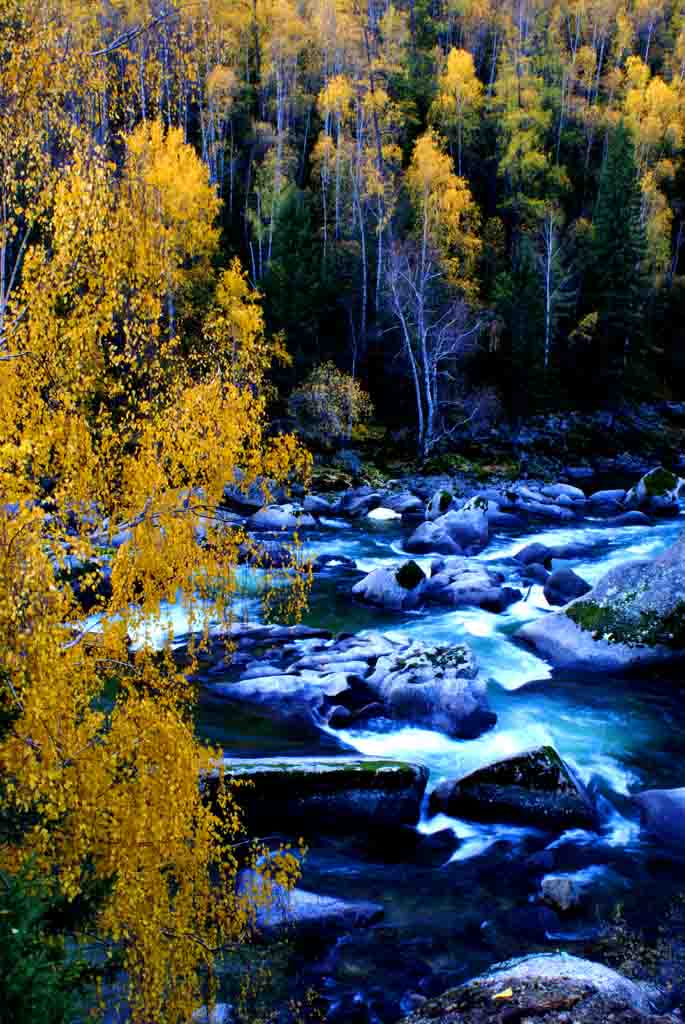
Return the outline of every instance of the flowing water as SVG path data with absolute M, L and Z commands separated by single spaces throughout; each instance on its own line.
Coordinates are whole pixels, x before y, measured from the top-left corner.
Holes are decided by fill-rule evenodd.
M 348 731 L 336 734 L 363 753 L 420 762 L 430 769 L 429 789 L 442 778 L 458 776 L 498 758 L 544 743 L 551 743 L 574 768 L 596 797 L 602 822 L 598 833 L 575 831 L 556 836 L 503 824 L 486 825 L 423 814 L 419 829 L 422 845 L 408 854 L 366 844 L 356 837 L 314 843 L 305 865 L 304 885 L 332 895 L 382 902 L 386 910 L 382 928 L 346 937 L 319 967 L 315 983 L 332 991 L 346 1014 L 345 1000 L 365 998 L 365 1020 L 390 1021 L 399 1015 L 403 993 L 419 990 L 428 994 L 497 960 L 536 948 L 564 948 L 587 954 L 619 901 L 649 928 L 685 887 L 681 865 L 673 863 L 642 832 L 628 796 L 644 788 L 667 788 L 685 784 L 685 681 L 680 678 L 655 678 L 638 682 L 551 672 L 551 667 L 512 638 L 522 624 L 550 611 L 540 587 L 521 584 L 512 555 L 526 544 L 579 542 L 592 545 L 591 556 L 566 563 L 592 584 L 610 568 L 625 561 L 655 556 L 675 540 L 684 524 L 681 517 L 649 527 L 611 528 L 589 519 L 576 526 L 497 535 L 479 557 L 524 591 L 524 598 L 499 615 L 476 609 L 389 614 L 354 605 L 349 594 L 354 578 L 341 566 L 316 576 L 307 623 L 337 631 L 353 632 L 371 628 L 411 635 L 429 643 L 451 644 L 466 640 L 472 646 L 489 681 L 489 701 L 499 720 L 494 728 L 475 740 L 454 740 L 442 734 L 409 725 Z M 365 523 L 363 527 L 330 520 L 306 540 L 306 554 L 337 553 L 353 558 L 362 571 L 401 563 L 406 530 L 394 523 Z M 571 874 L 593 885 L 597 895 L 588 914 L 569 923 L 534 900 L 544 872 Z M 216 707 L 202 719 L 202 728 L 215 740 L 232 734 Z M 264 753 L 283 748 L 273 736 L 263 741 Z M 430 558 L 416 560 L 427 568 Z

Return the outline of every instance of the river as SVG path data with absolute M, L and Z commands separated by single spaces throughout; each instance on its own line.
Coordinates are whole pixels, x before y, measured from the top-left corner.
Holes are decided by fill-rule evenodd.
M 575 830 L 556 837 L 535 830 L 423 816 L 419 829 L 425 840 L 409 852 L 367 845 L 357 837 L 314 841 L 304 867 L 303 885 L 326 894 L 383 903 L 385 922 L 375 929 L 346 936 L 321 960 L 307 964 L 312 982 L 334 999 L 343 1020 L 388 1024 L 407 1008 L 408 992 L 431 994 L 503 958 L 536 949 L 566 948 L 581 955 L 594 952 L 620 906 L 633 926 L 653 930 L 668 914 L 683 888 L 682 866 L 673 862 L 642 832 L 628 795 L 644 788 L 667 788 L 685 784 L 685 716 L 682 679 L 653 678 L 639 682 L 553 673 L 549 666 L 511 638 L 521 624 L 549 611 L 540 585 L 525 590 L 524 598 L 499 615 L 477 609 L 386 614 L 352 604 L 350 571 L 334 568 L 316 577 L 306 623 L 336 631 L 354 632 L 371 628 L 413 635 L 427 643 L 470 643 L 489 682 L 489 701 L 499 720 L 494 728 L 475 740 L 458 740 L 412 725 L 348 731 L 336 734 L 361 752 L 423 763 L 430 769 L 429 789 L 442 778 L 458 776 L 497 758 L 543 743 L 551 743 L 574 768 L 597 798 L 602 823 L 598 834 Z M 521 587 L 511 555 L 526 544 L 578 541 L 594 546 L 591 557 L 566 563 L 591 584 L 617 563 L 657 555 L 675 540 L 684 524 L 681 516 L 649 527 L 608 528 L 599 520 L 584 520 L 574 527 L 540 529 L 515 535 L 498 533 L 479 557 Z M 337 553 L 352 557 L 363 571 L 403 561 L 406 530 L 392 522 L 358 525 L 330 520 L 306 539 L 305 554 Z M 592 896 L 582 915 L 570 919 L 558 916 L 535 899 L 542 875 L 565 873 L 590 884 Z M 216 706 L 200 720 L 206 734 L 231 746 L 232 729 Z M 430 558 L 416 560 L 427 568 Z M 255 735 L 252 753 L 260 747 Z

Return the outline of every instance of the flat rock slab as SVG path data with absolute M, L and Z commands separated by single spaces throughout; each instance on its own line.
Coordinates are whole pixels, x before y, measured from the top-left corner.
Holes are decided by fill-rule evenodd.
M 237 781 L 249 781 L 251 785 L 238 787 L 237 798 L 245 813 L 247 830 L 249 834 L 277 830 L 297 835 L 308 832 L 338 832 L 356 828 L 365 831 L 417 824 L 428 775 L 427 769 L 422 766 L 361 756 L 341 756 L 328 758 L 275 757 L 254 759 L 226 758 L 223 763 L 226 774 Z
M 536 1024 L 621 1024 L 670 1024 L 680 1018 L 656 1014 L 652 1008 L 652 1001 L 659 996 L 656 990 L 633 982 L 603 965 L 564 954 L 532 956 L 497 966 L 490 973 L 449 991 L 425 1004 L 415 1013 L 404 1019 L 403 1024 L 523 1024 L 530 1021 Z

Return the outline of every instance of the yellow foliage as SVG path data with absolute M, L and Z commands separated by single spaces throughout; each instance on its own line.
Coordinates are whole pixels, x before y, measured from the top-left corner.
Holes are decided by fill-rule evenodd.
M 121 172 L 96 149 L 77 150 L 45 205 L 44 236 L 26 249 L 22 278 L 6 314 L 14 322 L 0 369 L 0 704 L 13 723 L 0 740 L 0 768 L 5 803 L 29 822 L 24 836 L 1 847 L 0 860 L 12 869 L 29 860 L 72 900 L 105 885 L 97 920 L 98 939 L 124 956 L 134 1021 L 186 1021 L 201 1000 L 201 976 L 211 975 L 216 951 L 245 938 L 251 925 L 248 907 L 235 893 L 236 860 L 230 847 L 241 823 L 232 791 L 217 781 L 217 803 L 203 802 L 200 781 L 217 768 L 219 753 L 197 743 L 190 718 L 193 690 L 160 634 L 168 632 L 164 609 L 181 600 L 196 638 L 190 645 L 190 657 L 207 636 L 209 622 L 230 623 L 240 532 L 229 530 L 213 515 L 226 485 L 240 468 L 248 482 L 261 473 L 281 482 L 308 468 L 308 457 L 292 437 L 265 438 L 265 375 L 273 358 L 286 358 L 280 341 L 267 343 L 259 300 L 236 260 L 221 276 L 201 335 L 194 338 L 172 327 L 169 292 L 181 293 L 198 266 L 206 276 L 216 246 L 218 201 L 205 168 L 177 130 L 165 132 L 155 123 L 143 124 L 125 139 L 126 160 Z M 80 567 L 79 590 L 90 595 L 88 619 L 68 582 Z M 111 568 L 110 593 L 99 589 L 103 556 Z M 291 881 L 296 864 L 285 854 L 280 866 Z M 102 553 L 118 533 L 124 540 L 109 556 Z M 50 511 L 39 501 L 50 480 Z

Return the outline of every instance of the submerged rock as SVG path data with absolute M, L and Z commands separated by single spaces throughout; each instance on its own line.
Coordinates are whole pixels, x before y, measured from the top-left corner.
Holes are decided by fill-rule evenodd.
M 338 832 L 353 829 L 372 830 L 416 824 L 419 819 L 420 807 L 429 774 L 423 766 L 356 755 L 325 758 L 273 757 L 261 758 L 224 758 L 224 773 L 235 781 L 252 783 L 239 789 L 238 800 L 245 816 L 246 831 L 250 834 L 276 830 L 292 834 L 309 831 L 320 832 Z
M 546 1024 L 624 1024 L 667 1024 L 677 1018 L 656 1015 L 652 1008 L 660 993 L 654 987 L 634 982 L 604 965 L 562 953 L 533 955 L 494 966 L 485 974 L 427 1002 L 401 1024 L 521 1024 L 540 1021 Z
M 565 605 L 570 601 L 587 593 L 592 589 L 590 585 L 578 575 L 570 569 L 561 569 L 553 572 L 545 582 L 543 591 L 546 599 L 550 605 L 558 606 Z
M 552 613 L 522 627 L 515 636 L 528 643 L 556 666 L 593 672 L 631 673 L 656 665 L 685 660 L 685 536 L 655 559 L 629 562 L 611 569 L 588 594 L 573 601 L 562 611 Z
M 247 869 L 239 873 L 237 881 L 237 890 L 252 906 L 257 929 L 264 935 L 272 936 L 284 931 L 313 932 L 319 936 L 322 932 L 343 931 L 368 926 L 384 918 L 384 910 L 381 905 L 368 902 L 351 902 L 310 892 L 297 887 L 290 890 L 275 882 L 268 882 L 258 871 Z
M 663 842 L 679 849 L 685 854 L 685 787 L 668 790 L 649 790 L 638 794 L 633 798 L 639 808 L 644 826 L 651 833 Z
M 512 756 L 479 769 L 460 779 L 443 782 L 430 794 L 429 807 L 432 814 L 441 812 L 454 816 L 483 821 L 494 821 L 526 824 L 549 830 L 560 830 L 576 827 L 590 829 L 596 826 L 596 816 L 582 784 L 552 747 L 546 746 Z

